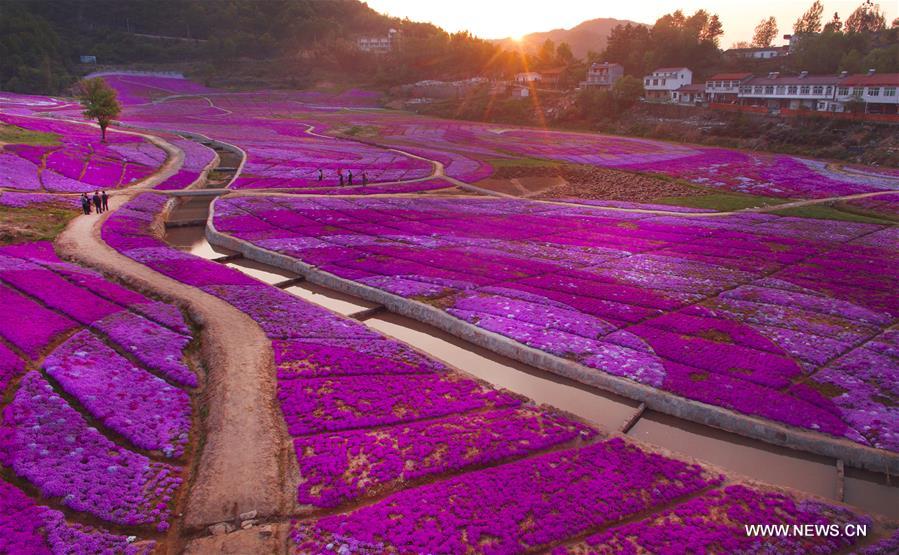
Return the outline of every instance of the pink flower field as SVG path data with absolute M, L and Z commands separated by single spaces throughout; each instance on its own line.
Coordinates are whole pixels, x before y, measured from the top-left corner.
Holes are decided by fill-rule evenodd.
M 379 94 L 360 90 L 218 91 L 173 74 L 104 73 L 125 108 L 105 145 L 71 100 L 0 92 L 0 123 L 43 134 L 29 144 L 0 144 L 1 208 L 76 207 L 79 192 L 117 188 L 108 213 L 78 216 L 51 242 L 4 236 L 0 254 L 0 391 L 0 553 L 109 554 L 191 553 L 392 554 L 894 553 L 899 545 L 899 520 L 887 501 L 899 453 L 899 228 L 885 219 L 835 220 L 746 211 L 729 212 L 574 195 L 554 202 L 487 194 L 476 185 L 503 166 L 567 163 L 670 176 L 713 191 L 809 200 L 899 190 L 897 172 L 787 156 L 620 137 L 432 119 L 379 108 Z M 769 479 L 689 449 L 681 450 L 635 431 L 656 415 L 693 427 L 690 433 L 769 461 L 779 456 L 791 473 L 816 472 L 833 492 Z M 747 525 L 864 527 L 868 535 L 748 534 Z M 899 194 L 851 199 L 852 207 L 887 218 L 896 211 Z M 387 334 L 392 318 L 435 342 L 407 343 Z M 568 408 L 528 386 L 577 393 Z M 597 403 L 602 419 L 581 410 L 577 403 Z M 174 146 L 173 158 L 143 136 Z
M 51 193 L 77 193 L 125 187 L 152 174 L 165 160 L 165 152 L 140 136 L 111 132 L 106 144 L 100 142 L 99 131 L 93 127 L 61 120 L 40 119 L 29 116 L 0 115 L 0 124 L 18 127 L 31 131 L 49 134 L 57 139 L 57 145 L 4 144 L 0 150 L 0 158 L 4 171 L 0 177 L 0 189 L 36 195 Z M 16 206 L 12 197 L 7 201 L 0 194 L 0 201 L 9 206 Z
M 471 325 L 588 368 L 741 413 L 850 440 L 879 449 L 899 451 L 897 391 L 889 378 L 899 371 L 895 325 L 899 317 L 896 229 L 866 224 L 829 223 L 762 215 L 698 219 L 618 213 L 521 201 L 477 199 L 295 199 L 283 198 L 229 198 L 217 202 L 214 224 L 219 231 L 294 258 L 320 270 L 405 298 L 432 305 Z
M 173 500 L 183 481 L 183 458 L 192 427 L 191 391 L 198 384 L 196 374 L 185 364 L 182 352 L 193 338 L 178 308 L 152 300 L 109 281 L 96 272 L 57 259 L 50 243 L 32 243 L 0 249 L 0 293 L 6 311 L 19 317 L 4 319 L 0 331 L 0 390 L 5 398 L 0 425 L 0 462 L 5 470 L 0 484 L 0 550 L 18 554 L 24 548 L 57 553 L 143 553 L 152 550 L 154 542 L 138 540 L 171 527 Z M 67 521 L 63 513 L 44 505 L 46 501 L 98 523 L 98 527 Z M 101 529 L 107 524 L 119 529 L 133 529 L 134 536 L 118 535 Z M 37 491 L 43 499 L 28 497 Z

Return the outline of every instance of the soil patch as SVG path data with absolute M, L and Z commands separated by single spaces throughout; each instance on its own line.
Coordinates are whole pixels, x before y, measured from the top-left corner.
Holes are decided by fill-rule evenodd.
M 643 202 L 652 201 L 661 197 L 681 197 L 701 195 L 705 190 L 679 181 L 653 176 L 586 165 L 559 165 L 555 166 L 507 166 L 497 168 L 492 178 L 477 185 L 509 194 L 548 199 L 563 198 L 573 198 Z

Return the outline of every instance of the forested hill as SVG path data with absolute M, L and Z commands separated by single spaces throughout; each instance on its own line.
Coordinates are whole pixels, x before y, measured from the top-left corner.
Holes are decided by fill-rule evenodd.
M 557 44 L 564 42 L 569 45 L 574 56 L 578 58 L 585 58 L 590 51 L 599 53 L 606 47 L 609 34 L 616 26 L 630 24 L 638 27 L 644 24 L 631 21 L 611 18 L 599 18 L 585 21 L 569 29 L 554 29 L 549 31 L 532 33 L 525 35 L 519 40 L 508 38 L 495 41 L 503 48 L 513 48 L 521 44 L 526 50 L 537 51 L 547 39 Z
M 81 69 L 76 65 L 81 55 L 95 55 L 100 64 L 158 64 L 191 62 L 225 67 L 233 60 L 254 60 L 277 61 L 281 71 L 301 76 L 314 68 L 332 68 L 361 73 L 364 77 L 402 80 L 437 77 L 467 77 L 485 72 L 514 70 L 515 57 L 498 55 L 499 47 L 463 33 L 450 35 L 434 25 L 383 16 L 358 0 L 224 0 L 208 1 L 186 0 L 3 0 L 0 4 L 0 89 L 27 92 L 59 93 Z M 355 39 L 361 35 L 386 35 L 389 28 L 401 29 L 407 48 L 390 60 L 375 60 L 355 48 Z

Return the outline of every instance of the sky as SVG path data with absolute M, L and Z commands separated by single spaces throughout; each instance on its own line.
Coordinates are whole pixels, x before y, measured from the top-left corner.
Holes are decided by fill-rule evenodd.
M 572 27 L 585 20 L 602 17 L 624 19 L 651 24 L 662 15 L 680 9 L 688 15 L 701 8 L 719 15 L 726 30 L 719 44 L 726 49 L 736 41 L 751 40 L 754 27 L 762 19 L 772 15 L 777 19 L 780 35 L 791 33 L 794 21 L 809 8 L 813 0 L 707 0 L 703 1 L 683 0 L 631 0 L 627 1 L 591 0 L 366 0 L 369 6 L 378 11 L 389 15 L 431 22 L 451 32 L 466 30 L 482 38 L 518 37 L 531 32 Z M 830 20 L 834 11 L 838 11 L 843 22 L 863 0 L 823 0 L 825 22 Z M 897 15 L 898 0 L 880 1 L 888 25 Z

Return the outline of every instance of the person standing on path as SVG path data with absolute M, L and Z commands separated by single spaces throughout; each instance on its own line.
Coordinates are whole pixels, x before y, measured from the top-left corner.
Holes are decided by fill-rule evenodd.
M 338 170 L 339 181 L 339 185 L 342 186 L 344 185 L 344 176 L 341 169 Z
M 365 186 L 367 185 L 368 181 L 367 175 L 365 171 L 363 169 L 362 174 L 362 185 Z
M 81 196 L 81 202 L 83 211 L 85 215 L 90 214 L 91 210 L 90 201 L 86 193 L 83 192 Z
M 108 211 L 108 200 L 109 196 L 105 190 L 101 193 L 102 206 L 103 212 Z
M 92 198 L 93 202 L 94 205 L 98 214 L 102 213 L 102 201 L 100 196 L 98 192 L 96 191 L 95 191 Z
M 353 184 L 353 174 L 351 170 L 349 170 L 348 173 L 348 185 L 352 186 Z
M 322 169 L 319 168 L 318 171 L 318 180 L 320 183 L 323 179 L 323 173 Z

